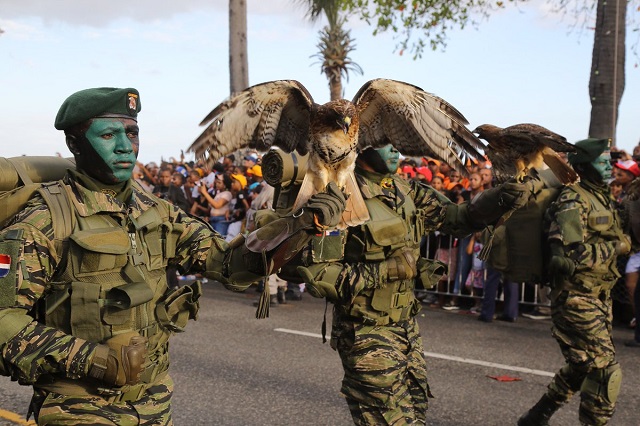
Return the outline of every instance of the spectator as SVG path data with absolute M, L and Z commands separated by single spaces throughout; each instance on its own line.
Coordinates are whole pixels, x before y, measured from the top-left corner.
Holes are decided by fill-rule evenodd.
M 433 176 L 431 171 L 428 167 L 424 166 L 421 166 L 416 168 L 416 179 L 428 185 L 431 181 Z
M 231 179 L 227 174 L 216 175 L 214 182 L 215 186 L 209 191 L 203 186 L 200 187 L 200 192 L 204 197 L 210 207 L 209 216 L 209 222 L 213 229 L 223 236 L 226 236 L 229 223 L 227 220 L 227 214 L 229 211 L 229 204 L 232 199 L 232 195 L 230 191 Z
M 443 193 L 444 188 L 443 185 L 443 180 L 442 176 L 434 175 L 431 180 L 430 185 L 432 187 L 437 191 Z
M 482 179 L 483 189 L 485 190 L 489 189 L 493 187 L 493 176 L 492 169 L 487 167 L 479 169 L 479 173 Z
M 484 285 L 486 273 L 485 262 L 478 257 L 479 254 L 483 247 L 481 241 L 481 232 L 473 233 L 468 240 L 465 252 L 472 258 L 471 269 L 465 281 L 465 285 L 476 301 L 471 309 L 471 313 L 478 314 L 481 312 Z

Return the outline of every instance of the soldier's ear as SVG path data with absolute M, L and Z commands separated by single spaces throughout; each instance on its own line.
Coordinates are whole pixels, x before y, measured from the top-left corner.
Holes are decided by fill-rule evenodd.
M 79 142 L 76 136 L 71 134 L 66 134 L 66 143 L 68 148 L 71 153 L 75 156 L 80 154 L 80 151 L 78 146 Z

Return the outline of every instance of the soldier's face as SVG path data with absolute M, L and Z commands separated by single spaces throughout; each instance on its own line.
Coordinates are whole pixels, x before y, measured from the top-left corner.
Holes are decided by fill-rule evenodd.
M 390 144 L 389 144 L 381 148 L 376 149 L 376 151 L 387 167 L 389 173 L 396 173 L 398 168 L 399 160 L 399 152 Z
M 108 184 L 115 184 L 124 182 L 130 179 L 135 166 L 139 148 L 139 129 L 136 121 L 128 118 L 94 118 L 85 135 L 85 140 L 78 140 L 75 146 L 76 152 L 72 150 L 76 159 L 76 163 L 78 168 L 99 181 Z
M 607 151 L 603 153 L 591 163 L 598 172 L 602 178 L 605 183 L 610 179 L 612 175 L 612 171 L 611 158 L 610 153 Z

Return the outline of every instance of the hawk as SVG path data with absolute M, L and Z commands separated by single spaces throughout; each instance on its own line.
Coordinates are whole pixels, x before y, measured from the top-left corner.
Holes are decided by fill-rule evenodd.
M 238 149 L 249 147 L 263 152 L 274 146 L 288 152 L 296 151 L 302 155 L 308 154 L 308 168 L 294 206 L 294 210 L 300 207 L 315 193 L 322 191 L 330 181 L 335 181 L 349 196 L 340 228 L 362 224 L 370 218 L 354 175 L 355 160 L 359 152 L 368 147 L 378 148 L 390 143 L 402 154 L 408 156 L 430 156 L 446 162 L 466 174 L 464 166 L 469 156 L 478 157 L 483 145 L 465 126 L 468 122 L 461 113 L 444 100 L 411 84 L 387 79 L 375 79 L 364 84 L 351 101 L 344 99 L 334 100 L 321 105 L 314 102 L 312 96 L 302 84 L 294 80 L 280 80 L 258 84 L 232 96 L 214 108 L 199 124 L 208 126 L 189 148 L 199 158 L 205 158 L 212 162 Z
M 557 152 L 575 152 L 576 148 L 563 137 L 539 125 L 525 123 L 502 128 L 489 124 L 480 125 L 473 131 L 478 137 L 487 141 L 488 145 L 484 150 L 496 172 L 496 177 L 502 180 L 513 175 L 520 183 L 528 173 L 531 168 L 540 168 L 544 162 L 553 172 L 560 182 L 564 184 L 570 184 L 577 181 L 578 175 L 567 162 L 562 159 Z

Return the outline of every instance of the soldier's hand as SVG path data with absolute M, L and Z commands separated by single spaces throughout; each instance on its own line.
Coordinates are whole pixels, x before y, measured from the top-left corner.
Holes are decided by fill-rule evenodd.
M 574 261 L 564 256 L 555 255 L 551 257 L 549 264 L 549 269 L 552 274 L 557 274 L 567 276 L 571 276 L 574 274 L 576 266 Z
M 338 186 L 333 181 L 327 185 L 325 192 L 314 194 L 307 203 L 306 208 L 313 212 L 319 225 L 327 227 L 334 227 L 339 224 L 343 212 L 346 206 L 346 200 L 345 196 Z
M 396 250 L 385 262 L 387 270 L 387 277 L 389 281 L 393 281 L 409 279 L 415 277 L 417 274 L 417 260 L 414 253 L 414 250 L 408 247 L 404 247 Z
M 499 187 L 500 189 L 499 204 L 504 207 L 512 209 L 519 209 L 526 206 L 530 198 L 536 191 L 538 186 L 543 186 L 544 184 L 539 180 L 529 178 L 524 182 L 518 182 L 513 179 L 509 180 Z
M 96 349 L 89 372 L 90 376 L 111 385 L 120 386 L 137 384 L 140 380 L 140 376 L 147 356 L 147 338 L 140 336 L 137 332 L 131 331 L 115 336 L 108 340 L 103 345 L 99 345 Z
M 298 266 L 297 271 L 301 276 L 305 283 L 305 288 L 311 296 L 318 298 L 326 298 L 329 302 L 335 303 L 339 301 L 338 293 L 335 284 L 318 280 L 315 278 L 317 271 L 313 271 L 306 267 L 302 266 Z M 309 267 L 315 270 L 319 265 L 313 265 Z

